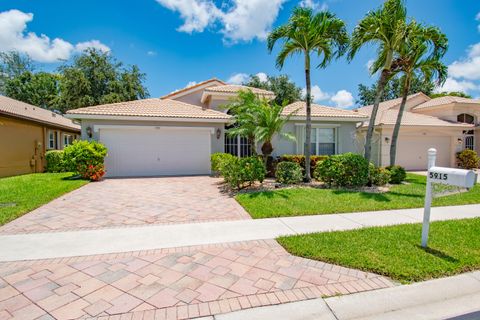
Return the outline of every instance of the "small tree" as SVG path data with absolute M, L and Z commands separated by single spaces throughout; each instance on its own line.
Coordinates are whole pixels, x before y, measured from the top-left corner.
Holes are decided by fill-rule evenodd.
M 243 85 L 262 89 L 267 90 L 274 92 L 275 96 L 274 102 L 281 105 L 285 103 L 289 104 L 301 100 L 301 88 L 296 85 L 287 75 L 271 76 L 267 76 L 267 80 L 263 81 L 256 75 L 252 75 L 249 80 L 243 83 Z

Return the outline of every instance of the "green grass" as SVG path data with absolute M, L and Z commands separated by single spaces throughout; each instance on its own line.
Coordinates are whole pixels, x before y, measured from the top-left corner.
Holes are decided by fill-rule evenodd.
M 236 199 L 253 218 L 263 218 L 320 214 L 328 214 L 353 212 L 387 210 L 394 209 L 423 207 L 426 177 L 408 173 L 407 180 L 408 184 L 397 185 L 391 188 L 389 192 L 381 194 L 341 190 L 306 188 L 296 188 L 271 191 L 237 194 Z M 437 198 L 433 201 L 433 206 L 442 206 L 472 204 L 480 203 L 480 185 L 476 185 L 469 192 Z
M 30 174 L 4 178 L 0 178 L 0 225 L 5 224 L 34 209 L 64 194 L 80 187 L 89 182 L 82 180 L 73 180 L 67 179 L 73 174 L 69 173 L 39 173 L 37 174 Z
M 385 275 L 405 283 L 430 279 L 480 269 L 480 218 L 439 222 L 431 223 L 430 231 L 429 246 L 426 250 L 420 246 L 421 236 L 421 224 L 415 224 L 370 228 L 348 231 L 344 231 L 282 237 L 277 240 L 285 249 L 294 255 Z

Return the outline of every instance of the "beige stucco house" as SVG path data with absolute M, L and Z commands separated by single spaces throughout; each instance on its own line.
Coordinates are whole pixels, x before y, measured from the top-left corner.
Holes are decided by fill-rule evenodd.
M 251 154 L 250 145 L 245 137 L 229 137 L 226 133 L 233 119 L 222 107 L 238 94 L 240 90 L 249 90 L 264 98 L 273 99 L 275 93 L 260 89 L 228 84 L 217 79 L 211 79 L 192 86 L 179 90 L 159 98 L 88 107 L 69 111 L 67 117 L 81 121 L 82 139 L 95 139 L 105 144 L 109 150 L 106 160 L 107 176 L 145 176 L 210 174 L 210 154 L 217 152 L 227 152 L 237 156 L 247 156 Z M 314 154 L 335 154 L 357 150 L 355 138 L 356 127 L 368 117 L 358 112 L 316 105 L 312 105 L 312 149 Z M 273 142 L 275 155 L 303 153 L 305 125 L 305 103 L 297 102 L 285 107 L 284 115 L 293 115 L 283 130 L 296 135 L 296 141 L 286 140 L 276 137 Z
M 405 112 L 402 120 L 397 149 L 397 158 L 396 163 L 410 170 L 425 170 L 427 166 L 427 150 L 432 147 L 437 148 L 437 166 L 456 167 L 456 153 L 465 149 L 470 149 L 480 152 L 480 100 L 449 96 L 432 99 L 421 92 L 408 97 Z M 395 99 L 381 103 L 376 117 L 372 158 L 377 164 L 384 166 L 389 165 L 390 145 L 393 128 L 397 117 L 401 99 Z M 365 121 L 358 129 L 357 135 L 358 145 L 363 146 L 365 134 L 369 121 Z M 372 105 L 357 109 L 358 112 L 370 115 L 372 110 Z
M 58 150 L 73 142 L 80 135 L 80 126 L 59 114 L 16 100 L 4 96 L 0 96 L 0 177 L 10 176 L 29 173 L 43 172 L 45 165 L 45 152 L 49 150 Z

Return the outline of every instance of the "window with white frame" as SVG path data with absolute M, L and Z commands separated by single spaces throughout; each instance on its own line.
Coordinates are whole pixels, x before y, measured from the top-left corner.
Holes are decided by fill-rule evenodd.
M 73 140 L 73 136 L 69 134 L 64 134 L 63 144 L 64 146 L 65 147 L 71 144 L 72 144 Z
M 48 149 L 57 149 L 58 144 L 57 143 L 57 132 L 53 130 L 49 130 L 48 133 Z
M 311 155 L 331 155 L 336 154 L 336 147 L 337 149 L 336 140 L 336 128 L 311 128 Z

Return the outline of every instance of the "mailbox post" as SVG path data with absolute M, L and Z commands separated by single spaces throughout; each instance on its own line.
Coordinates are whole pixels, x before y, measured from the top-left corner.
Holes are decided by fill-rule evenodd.
M 433 148 L 428 150 L 428 170 L 426 188 L 424 212 L 422 231 L 422 247 L 427 248 L 429 229 L 432 195 L 432 183 L 438 183 L 446 185 L 456 186 L 461 188 L 468 189 L 472 188 L 476 184 L 477 177 L 474 171 L 470 170 L 457 169 L 453 168 L 436 167 L 435 164 L 437 151 Z

